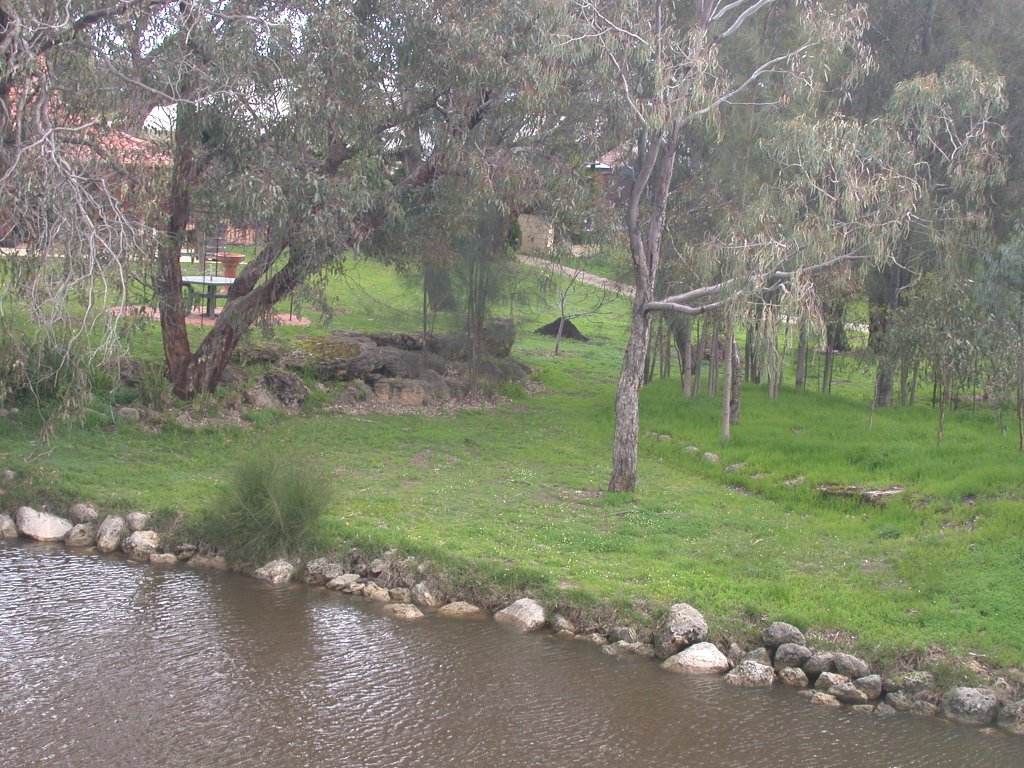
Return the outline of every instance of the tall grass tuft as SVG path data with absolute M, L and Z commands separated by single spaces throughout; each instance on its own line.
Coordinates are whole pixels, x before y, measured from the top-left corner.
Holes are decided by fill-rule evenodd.
M 148 362 L 140 365 L 140 375 L 137 389 L 139 402 L 145 406 L 161 410 L 166 409 L 171 404 L 172 396 L 171 384 L 167 376 L 166 365 Z
M 231 558 L 242 562 L 258 564 L 274 558 L 300 554 L 314 548 L 321 518 L 329 509 L 332 498 L 332 487 L 328 477 L 308 466 L 289 463 L 265 451 L 245 459 L 236 468 L 229 484 L 219 496 L 215 507 L 203 517 L 200 533 L 205 542 L 218 548 Z

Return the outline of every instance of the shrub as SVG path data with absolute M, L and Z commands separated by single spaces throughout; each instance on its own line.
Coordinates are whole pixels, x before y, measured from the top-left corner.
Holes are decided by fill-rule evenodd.
M 215 508 L 205 516 L 200 533 L 205 542 L 217 547 L 230 557 L 243 562 L 259 563 L 278 557 L 301 553 L 312 548 L 320 519 L 329 508 L 332 496 L 330 479 L 308 467 L 285 463 L 267 451 L 244 460 L 236 469 L 231 482 L 221 495 Z

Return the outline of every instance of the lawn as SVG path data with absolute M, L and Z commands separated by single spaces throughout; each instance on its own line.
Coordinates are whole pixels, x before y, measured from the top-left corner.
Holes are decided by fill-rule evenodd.
M 785 620 L 803 627 L 821 645 L 837 643 L 874 659 L 891 661 L 900 652 L 982 653 L 993 664 L 1023 666 L 1024 588 L 1024 459 L 986 407 L 951 414 L 941 446 L 934 440 L 937 415 L 926 403 L 870 414 L 870 372 L 852 356 L 840 365 L 831 397 L 785 387 L 776 401 L 755 385 L 744 386 L 742 419 L 728 444 L 719 442 L 718 398 L 682 399 L 678 379 L 656 380 L 643 390 L 639 485 L 636 494 L 604 493 L 609 474 L 614 394 L 628 313 L 627 302 L 615 298 L 576 322 L 591 342 L 564 341 L 557 357 L 552 339 L 531 332 L 556 316 L 554 295 L 537 296 L 530 270 L 523 268 L 519 285 L 524 298 L 505 302 L 499 314 L 514 313 L 519 333 L 513 355 L 532 370 L 530 387 L 510 387 L 489 407 L 436 416 L 328 412 L 333 392 L 318 392 L 302 414 L 260 412 L 239 425 L 185 429 L 172 421 L 159 433 L 115 420 L 112 406 L 99 404 L 82 421 L 62 427 L 47 444 L 38 442 L 39 419 L 27 409 L 19 420 L 0 420 L 0 462 L 28 479 L 0 499 L 3 508 L 24 501 L 85 499 L 111 511 L 133 508 L 181 512 L 196 521 L 207 514 L 234 467 L 246 455 L 268 448 L 286 462 L 316 467 L 330 478 L 336 498 L 317 541 L 321 551 L 396 549 L 432 563 L 469 593 L 504 598 L 526 593 L 595 621 L 651 623 L 671 602 L 687 601 L 706 613 L 715 639 L 751 640 L 767 620 Z M 329 284 L 333 328 L 417 331 L 421 325 L 419 287 L 376 263 L 360 260 Z M 817 487 L 828 482 L 906 489 L 883 507 L 823 496 Z M 157 359 L 160 338 L 152 327 L 136 337 L 136 355 Z M 281 340 L 324 331 L 319 325 L 275 330 Z M 178 408 L 215 413 L 219 403 L 205 400 Z M 436 317 L 438 329 L 457 325 L 457 318 Z

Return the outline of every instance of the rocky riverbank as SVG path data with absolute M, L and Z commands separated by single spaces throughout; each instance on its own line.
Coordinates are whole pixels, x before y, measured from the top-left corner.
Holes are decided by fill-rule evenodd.
M 809 646 L 801 629 L 783 622 L 771 622 L 763 631 L 760 644 L 753 648 L 711 643 L 707 621 L 695 607 L 683 603 L 672 605 L 657 627 L 643 628 L 620 626 L 581 630 L 568 618 L 525 596 L 506 606 L 479 606 L 445 593 L 429 575 L 429 567 L 394 552 L 369 560 L 356 551 L 341 559 L 318 558 L 302 564 L 278 559 L 252 571 L 233 567 L 220 555 L 186 543 L 165 549 L 159 532 L 148 528 L 151 517 L 139 512 L 102 516 L 88 504 L 76 503 L 67 510 L 67 517 L 23 506 L 13 516 L 0 513 L 0 538 L 63 543 L 70 548 L 122 553 L 130 559 L 158 564 L 239 570 L 271 583 L 300 582 L 363 597 L 385 605 L 383 611 L 401 620 L 415 620 L 430 612 L 457 619 L 480 620 L 490 618 L 516 632 L 551 631 L 562 638 L 591 643 L 613 658 L 634 655 L 650 658 L 673 673 L 723 675 L 727 683 L 748 689 L 783 685 L 794 689 L 811 703 L 832 707 L 846 707 L 880 716 L 908 715 L 941 716 L 964 725 L 998 728 L 1024 736 L 1024 693 L 1001 677 L 984 687 L 957 687 L 941 690 L 930 671 L 914 671 L 890 675 L 854 655 Z

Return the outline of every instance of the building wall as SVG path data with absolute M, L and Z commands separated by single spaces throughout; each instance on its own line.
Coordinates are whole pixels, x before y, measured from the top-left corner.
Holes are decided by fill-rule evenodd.
M 548 254 L 553 246 L 554 236 L 553 225 L 545 218 L 537 215 L 523 214 L 518 219 L 521 232 L 521 243 L 518 252 L 527 255 L 537 255 L 542 256 Z

